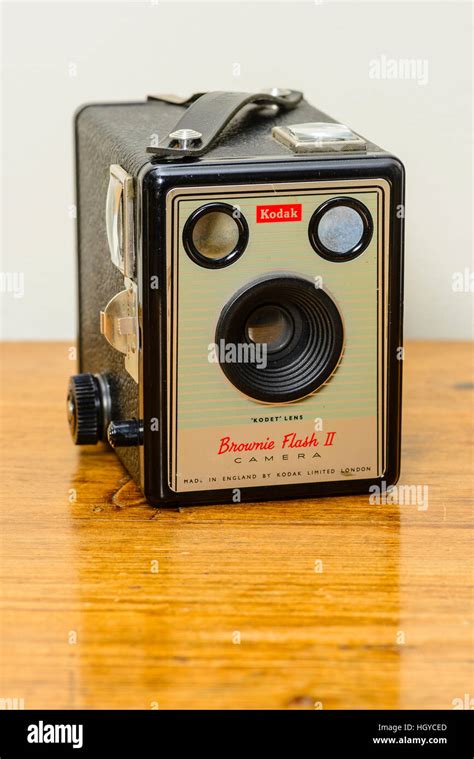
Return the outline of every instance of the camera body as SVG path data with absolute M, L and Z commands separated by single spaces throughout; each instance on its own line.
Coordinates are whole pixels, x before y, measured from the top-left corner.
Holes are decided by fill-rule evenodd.
M 369 492 L 370 486 L 395 483 L 399 474 L 401 410 L 404 171 L 401 161 L 309 105 L 296 90 L 274 90 L 269 93 L 207 93 L 184 100 L 160 95 L 139 103 L 86 105 L 75 115 L 79 304 L 79 374 L 71 379 L 68 395 L 69 424 L 77 445 L 108 441 L 152 505 L 247 502 Z

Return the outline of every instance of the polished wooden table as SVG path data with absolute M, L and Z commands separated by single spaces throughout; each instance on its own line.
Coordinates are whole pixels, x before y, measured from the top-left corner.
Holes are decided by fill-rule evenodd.
M 473 548 L 470 517 L 472 504 L 473 352 L 469 344 L 410 342 L 406 349 L 403 484 L 419 486 L 420 503 L 396 504 L 374 505 L 365 497 L 163 510 L 149 508 L 112 453 L 102 448 L 74 448 L 66 425 L 65 390 L 68 376 L 76 370 L 69 345 L 56 343 L 4 344 L 1 348 L 1 537 L 0 706 L 15 698 L 27 708 L 297 708 L 450 708 L 467 704 L 474 695 L 472 676 L 472 582 Z

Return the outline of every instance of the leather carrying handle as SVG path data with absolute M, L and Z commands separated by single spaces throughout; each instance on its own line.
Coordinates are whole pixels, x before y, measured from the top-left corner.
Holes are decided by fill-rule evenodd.
M 253 94 L 237 92 L 229 92 L 219 91 L 193 95 L 185 100 L 171 96 L 152 96 L 148 99 L 188 106 L 185 111 L 171 132 L 155 146 L 148 147 L 146 151 L 158 157 L 199 157 L 205 154 L 217 142 L 225 127 L 245 106 L 253 104 L 260 106 L 277 106 L 282 110 L 290 110 L 296 108 L 303 98 L 303 94 L 298 91 L 286 90 L 276 94 L 271 94 L 263 92 Z M 197 138 L 189 137 L 183 141 L 172 135 L 181 130 L 190 130 L 201 135 Z

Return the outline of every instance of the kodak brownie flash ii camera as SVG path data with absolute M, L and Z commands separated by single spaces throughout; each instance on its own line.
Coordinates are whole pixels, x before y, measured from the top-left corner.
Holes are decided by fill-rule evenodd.
M 399 160 L 307 103 L 299 91 L 275 89 L 254 94 L 227 92 L 198 93 L 186 100 L 171 96 L 152 96 L 143 102 L 85 105 L 76 115 L 77 222 L 79 286 L 79 374 L 70 379 L 67 413 L 73 438 L 78 445 L 108 441 L 152 505 L 248 501 L 368 492 L 371 485 L 393 484 L 398 478 L 400 445 L 404 168 Z

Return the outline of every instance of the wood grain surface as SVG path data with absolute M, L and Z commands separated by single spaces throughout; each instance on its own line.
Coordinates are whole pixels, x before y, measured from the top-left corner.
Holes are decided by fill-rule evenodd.
M 453 708 L 474 695 L 472 676 L 473 546 L 471 528 L 473 453 L 473 352 L 470 344 L 411 342 L 406 349 L 402 485 L 419 485 L 420 503 L 373 505 L 364 497 L 156 510 L 146 505 L 113 454 L 102 448 L 76 449 L 70 441 L 65 412 L 66 378 L 76 370 L 70 346 L 57 343 L 1 345 L 1 536 L 0 707 L 15 698 L 26 708 L 298 708 Z

